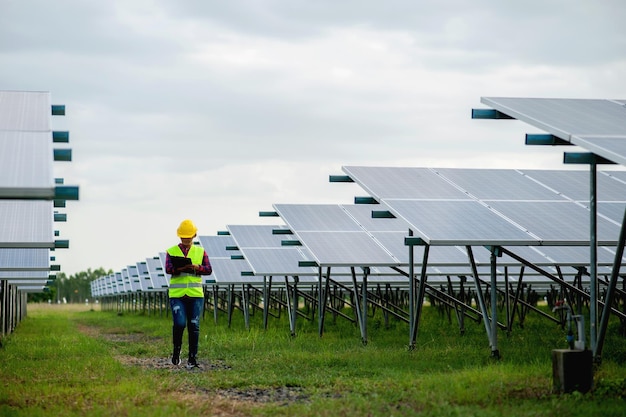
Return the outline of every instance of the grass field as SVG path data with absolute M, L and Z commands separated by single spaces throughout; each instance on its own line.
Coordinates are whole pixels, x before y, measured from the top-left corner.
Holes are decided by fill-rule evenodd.
M 224 316 L 215 324 L 209 312 L 202 323 L 199 354 L 203 369 L 189 370 L 169 364 L 171 348 L 171 318 L 128 313 L 120 315 L 83 305 L 30 305 L 26 318 L 0 348 L 0 416 L 383 416 L 622 416 L 626 414 L 626 341 L 616 333 L 617 323 L 612 323 L 602 365 L 595 372 L 595 389 L 592 393 L 552 394 L 551 349 L 566 347 L 563 330 L 531 313 L 523 328 L 500 336 L 501 360 L 492 359 L 482 323 L 467 323 L 466 333 L 461 337 L 457 325 L 426 306 L 416 349 L 407 351 L 408 331 L 406 323 L 393 322 L 386 328 L 378 316 L 369 319 L 369 343 L 363 347 L 357 327 L 344 320 L 328 321 L 325 334 L 320 338 L 317 333 L 317 323 L 299 319 L 297 337 L 290 337 L 286 317 L 270 322 L 269 330 L 262 330 L 260 313 L 253 317 L 250 330 L 246 330 L 242 318 L 237 316 L 229 328 Z

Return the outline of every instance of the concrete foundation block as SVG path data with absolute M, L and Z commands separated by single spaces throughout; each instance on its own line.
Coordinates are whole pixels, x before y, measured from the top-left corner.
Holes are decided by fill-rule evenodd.
M 556 393 L 570 393 L 574 391 L 585 393 L 591 390 L 593 385 L 593 365 L 592 352 L 589 350 L 556 349 L 552 351 L 553 377 L 553 391 Z

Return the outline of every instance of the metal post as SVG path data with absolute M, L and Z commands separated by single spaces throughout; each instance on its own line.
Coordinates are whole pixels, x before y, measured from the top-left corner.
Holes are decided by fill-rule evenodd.
M 414 249 L 414 245 L 409 245 L 409 312 L 409 349 L 411 350 L 415 349 L 415 338 L 413 332 L 414 326 L 413 324 L 415 319 L 414 315 L 415 299 L 415 292 Z M 413 236 L 413 232 L 409 229 L 409 236 Z
M 415 311 L 415 319 L 413 324 L 414 328 L 412 330 L 413 343 L 415 344 L 417 338 L 419 323 L 421 317 L 421 313 L 425 294 L 425 290 L 427 285 L 427 270 L 429 251 L 430 245 L 423 245 L 423 255 L 420 278 L 418 291 L 417 298 L 414 311 Z
M 289 319 L 290 325 L 290 333 L 292 337 L 296 335 L 296 330 L 295 332 L 296 324 L 296 319 L 297 315 L 298 303 L 297 284 L 299 279 L 298 276 L 294 276 L 293 292 L 290 295 L 290 287 L 288 281 L 288 276 L 285 276 L 286 294 L 287 298 L 286 303 L 288 310 Z
M 268 329 L 268 320 L 270 304 L 269 299 L 270 301 L 271 281 L 271 275 L 268 282 L 268 276 L 264 276 L 263 289 L 263 325 L 264 329 Z
M 242 309 L 244 317 L 244 321 L 246 329 L 248 330 L 250 329 L 249 316 L 249 303 L 248 294 L 246 286 L 246 284 L 242 284 L 241 291 L 241 297 Z
M 362 327 L 362 342 L 365 346 L 367 343 L 367 279 L 369 272 L 369 267 L 363 267 L 363 272 L 362 295 L 362 316 L 363 320 Z
M 353 308 L 356 315 L 359 326 L 360 331 L 363 341 L 365 336 L 363 332 L 363 327 L 364 319 L 362 315 L 363 311 L 360 298 L 359 297 L 358 286 L 355 269 L 352 265 L 350 268 L 351 272 L 351 276 L 353 284 L 353 288 L 352 290 L 354 307 Z
M 228 308 L 227 306 L 228 314 L 228 326 L 230 329 L 232 322 L 232 317 L 234 309 L 234 300 L 235 296 L 234 291 L 234 284 L 230 284 L 227 288 L 227 292 Z
M 511 321 L 510 299 L 509 284 L 508 266 L 505 266 L 504 270 L 505 272 L 504 276 L 505 288 L 505 303 L 506 313 L 507 323 L 510 323 Z M 510 326 L 507 326 L 507 331 L 510 333 L 512 330 Z
M 321 338 L 323 331 L 325 311 L 325 303 L 326 305 L 325 296 L 325 292 L 323 287 L 322 276 L 322 267 L 318 265 L 318 283 L 319 287 L 318 292 L 318 302 L 319 306 L 318 311 L 318 333 Z
M 466 246 L 467 253 L 470 263 L 474 280 L 476 290 L 476 294 L 482 315 L 488 339 L 491 345 L 492 336 L 491 329 L 489 323 L 489 319 L 484 300 L 482 290 L 478 273 L 473 253 L 471 246 Z
M 594 355 L 596 354 L 597 332 L 597 244 L 597 191 L 596 187 L 597 183 L 597 168 L 595 159 L 592 159 L 590 166 L 590 329 L 591 349 Z
M 626 240 L 626 211 L 625 209 L 615 256 L 607 291 L 597 336 L 597 341 L 593 355 L 596 361 L 600 360 L 611 309 L 613 302 L 617 280 L 618 278 Z
M 318 275 L 320 286 L 320 293 L 319 297 L 320 301 L 319 310 L 319 325 L 318 323 L 319 331 L 319 335 L 322 336 L 324 330 L 325 314 L 327 305 L 327 301 L 329 297 L 330 285 L 330 281 L 331 267 L 327 267 L 325 280 L 323 284 L 322 281 L 324 277 L 322 271 L 321 265 L 318 270 Z
M 293 295 L 293 307 L 291 312 L 292 314 L 291 318 L 292 326 L 292 336 L 295 336 L 296 332 L 296 321 L 298 309 L 299 305 L 298 306 L 299 299 L 297 286 L 299 281 L 299 277 L 298 276 L 294 276 Z
M 496 255 L 493 247 L 490 254 L 491 271 L 491 304 L 492 309 L 491 320 L 491 355 L 496 358 L 500 358 L 498 347 L 497 336 L 497 290 L 497 280 L 496 259 Z
M 218 322 L 218 313 L 219 293 L 219 287 L 217 284 L 213 286 L 213 294 L 212 292 L 213 300 L 213 313 L 214 323 L 217 324 Z

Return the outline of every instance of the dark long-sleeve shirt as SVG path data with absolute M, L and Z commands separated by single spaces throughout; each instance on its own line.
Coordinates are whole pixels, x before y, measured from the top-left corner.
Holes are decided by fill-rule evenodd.
M 199 267 L 196 273 L 198 275 L 210 275 L 212 272 L 212 267 L 208 255 L 204 250 L 202 263 Z M 167 274 L 172 275 L 175 273 L 175 269 L 171 260 L 169 253 L 166 254 L 165 271 Z M 184 256 L 187 256 L 189 249 L 182 245 L 180 242 L 178 245 L 182 252 Z

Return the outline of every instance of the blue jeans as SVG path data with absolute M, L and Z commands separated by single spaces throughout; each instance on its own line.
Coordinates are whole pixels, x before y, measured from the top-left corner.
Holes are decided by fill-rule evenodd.
M 200 329 L 200 317 L 202 313 L 204 305 L 204 299 L 201 297 L 185 297 L 179 298 L 170 298 L 170 306 L 172 310 L 173 324 L 173 343 L 175 348 L 182 346 L 182 340 L 185 327 L 188 329 L 188 335 L 189 357 L 196 357 L 198 350 L 198 345 Z

